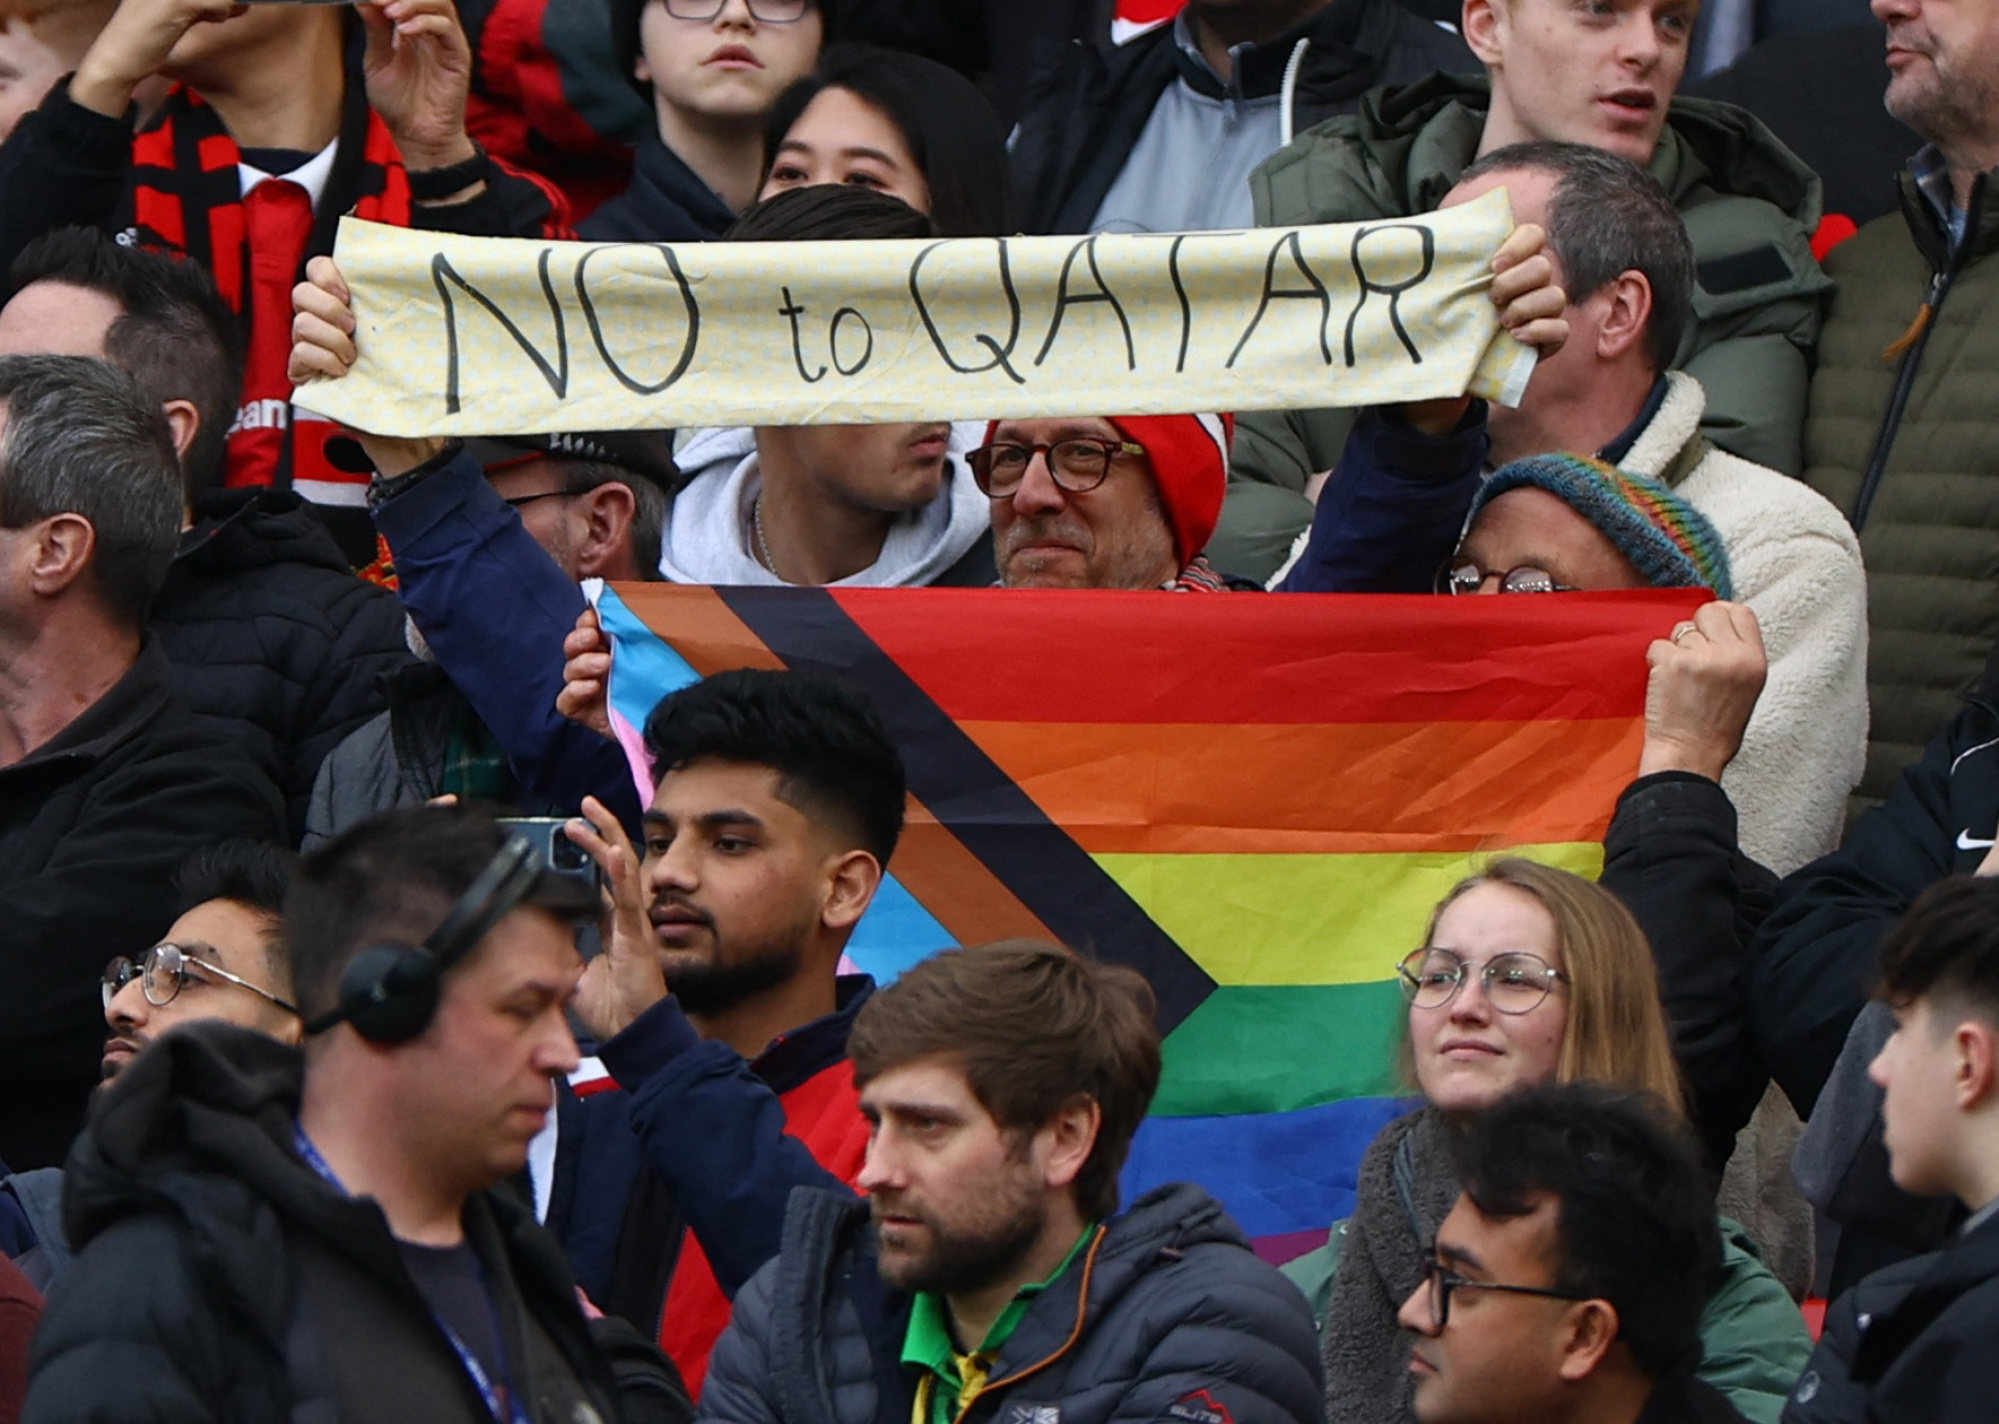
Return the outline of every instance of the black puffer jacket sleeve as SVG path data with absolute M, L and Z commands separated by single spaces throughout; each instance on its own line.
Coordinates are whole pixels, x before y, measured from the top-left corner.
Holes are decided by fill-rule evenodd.
M 282 1359 L 202 1282 L 177 1220 L 161 1213 L 130 1216 L 103 1231 L 57 1283 L 47 1302 L 31 1355 L 29 1386 L 21 1417 L 22 1424 L 211 1424 L 287 1417 Z
M 38 108 L 23 116 L 0 149 L 0 274 L 9 270 L 23 249 L 34 239 L 59 227 L 76 226 L 108 231 L 115 218 L 131 162 L 135 117 L 109 118 L 70 101 L 67 76 L 56 84 Z
M 1863 816 L 1842 848 L 1785 877 L 1751 950 L 1745 989 L 1746 1007 L 1760 1057 L 1802 1117 L 1808 1116 L 1875 981 L 1880 940 L 1926 886 L 1950 874 L 1975 871 L 1990 843 L 1999 811 L 1999 759 L 1991 745 L 1999 735 L 1999 716 L 1982 700 L 1969 703 L 1928 746 L 1922 760 L 1905 772 L 1886 802 Z
M 324 612 L 332 633 L 312 682 L 303 689 L 299 707 L 301 719 L 293 735 L 284 791 L 294 838 L 303 833 L 305 814 L 321 764 L 340 742 L 384 710 L 386 703 L 383 681 L 388 674 L 412 662 L 403 637 L 404 612 L 398 600 L 357 577 Z
M 1740 854 L 1735 809 L 1719 783 L 1693 773 L 1667 772 L 1640 778 L 1621 795 L 1606 840 L 1602 882 L 1631 910 L 1650 942 L 1673 1035 L 1674 1049 L 1692 1097 L 1690 1107 L 1714 1168 L 1718 1171 L 1762 1095 L 1767 1077 L 1755 1053 L 1742 998 L 1741 977 L 1749 943 L 1768 909 L 1778 880 L 1770 871 Z

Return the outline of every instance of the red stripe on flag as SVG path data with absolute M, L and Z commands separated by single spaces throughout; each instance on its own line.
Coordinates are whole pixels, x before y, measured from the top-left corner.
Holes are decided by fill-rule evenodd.
M 1154 593 L 925 589 L 831 594 L 853 621 L 954 720 L 989 721 L 1251 724 L 1625 719 L 1642 707 L 1647 665 L 1633 625 L 1661 637 L 1712 595 L 1694 589 L 1450 599 L 1434 596 L 1291 595 L 1165 596 Z M 649 607 L 642 615 L 681 645 L 678 625 Z M 1078 617 L 1080 599 L 1088 599 L 1089 619 Z

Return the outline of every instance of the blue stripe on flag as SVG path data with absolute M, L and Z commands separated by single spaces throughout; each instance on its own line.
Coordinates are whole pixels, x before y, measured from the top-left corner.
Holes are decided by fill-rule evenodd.
M 1358 1166 L 1367 1147 L 1385 1124 L 1417 1105 L 1416 1099 L 1353 1098 L 1285 1113 L 1198 1117 L 1151 1117 L 1141 1125 L 1121 1180 L 1125 1202 L 1162 1183 L 1191 1180 L 1217 1198 L 1251 1238 L 1323 1230 L 1352 1213 Z
M 604 588 L 597 605 L 601 625 L 613 641 L 614 655 L 610 697 L 614 710 L 634 727 L 642 730 L 654 706 L 665 695 L 699 680 L 698 673 L 678 652 L 646 626 L 610 588 Z

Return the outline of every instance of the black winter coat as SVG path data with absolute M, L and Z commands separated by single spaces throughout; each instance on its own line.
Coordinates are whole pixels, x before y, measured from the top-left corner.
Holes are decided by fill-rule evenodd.
M 1229 1420 L 1236 1424 L 1322 1424 L 1323 1404 L 1318 1344 L 1310 1310 L 1295 1287 L 1254 1255 L 1240 1230 L 1200 1188 L 1179 1183 L 1159 1188 L 1110 1221 L 1062 1275 L 1034 1300 L 991 1366 L 988 1383 L 959 1418 L 969 1424 L 1143 1424 Z M 899 1363 L 911 1298 L 888 1287 L 877 1274 L 868 1206 L 851 1195 L 801 1186 L 791 1196 L 781 1251 L 738 1295 L 733 1320 L 713 1352 L 701 1402 L 701 1418 L 723 1424 L 899 1424 L 912 1417 L 917 1376 Z
M 1162 94 L 1185 73 L 1196 86 L 1214 83 L 1181 55 L 1170 23 L 1117 47 L 1107 48 L 1078 41 L 1036 75 L 1011 148 L 1016 215 L 1027 233 L 1084 233 L 1130 155 Z M 1363 94 L 1378 86 L 1412 83 L 1437 71 L 1474 72 L 1479 66 L 1459 37 L 1413 15 L 1395 0 L 1335 0 L 1291 32 L 1239 54 L 1237 76 L 1244 97 L 1257 98 L 1281 93 L 1287 68 L 1301 43 L 1306 47 L 1295 79 L 1292 133 L 1354 109 Z
M 285 795 L 291 841 L 301 834 L 318 765 L 337 743 L 386 705 L 378 683 L 381 675 L 412 660 L 404 643 L 402 606 L 391 592 L 355 577 L 330 533 L 299 496 L 289 491 L 246 489 L 219 492 L 203 499 L 152 613 L 151 628 L 173 666 L 176 686 L 199 720 L 243 747 Z
M 638 145 L 629 187 L 576 225 L 579 237 L 592 241 L 681 242 L 719 239 L 737 217 L 713 190 L 652 132 Z
M 105 1027 L 99 991 L 99 974 L 113 955 L 139 955 L 172 924 L 179 898 L 173 879 L 184 859 L 203 846 L 234 837 L 278 841 L 285 831 L 276 790 L 242 751 L 197 722 L 174 690 L 164 654 L 148 642 L 130 672 L 55 737 L 22 760 L 0 768 L 0 960 L 8 979 L 0 1004 L 0 1098 L 0 1155 L 13 1170 L 58 1165 L 82 1121 L 90 1092 L 97 1085 Z
M 1840 849 L 1786 876 L 1751 951 L 1745 984 L 1746 1005 L 1761 1057 L 1803 1118 L 1808 1116 L 1878 975 L 1879 942 L 1925 888 L 1941 878 L 1975 871 L 1999 835 L 1999 660 L 1987 667 L 1984 684 L 1928 746 L 1919 762 L 1902 773 L 1888 800 L 1861 817 Z
M 379 1207 L 341 1193 L 300 1160 L 292 1145 L 304 1067 L 299 1051 L 234 1025 L 206 1022 L 168 1032 L 133 1063 L 99 1103 L 66 1168 L 64 1218 L 77 1257 L 50 1297 L 35 1344 L 23 1424 L 132 1421 L 428 1421 L 491 1424 L 486 1404 L 411 1278 Z M 514 1389 L 536 1424 L 581 1424 L 625 1418 L 686 1419 L 685 1394 L 655 1351 L 645 1390 L 627 1381 L 623 1392 L 665 1409 L 622 1413 L 619 1383 L 585 1323 L 559 1249 L 521 1204 L 495 1191 L 468 1200 L 464 1224 L 493 1291 Z
M 1719 783 L 1693 773 L 1665 772 L 1637 779 L 1621 796 L 1605 839 L 1605 864 L 1600 883 L 1624 903 L 1645 932 L 1652 949 L 1678 1061 L 1690 1092 L 1690 1110 L 1717 1176 L 1728 1159 L 1736 1136 L 1759 1102 L 1769 1078 L 1755 1052 L 1741 996 L 1740 978 L 1750 941 L 1767 913 L 1778 878 L 1738 850 L 1736 810 Z
M 1999 1409 L 1999 1294 L 1999 1221 L 1990 1220 L 1940 1251 L 1892 1266 L 1867 1277 L 1830 1306 L 1821 1340 L 1782 1415 L 1783 1424 L 1989 1424 Z

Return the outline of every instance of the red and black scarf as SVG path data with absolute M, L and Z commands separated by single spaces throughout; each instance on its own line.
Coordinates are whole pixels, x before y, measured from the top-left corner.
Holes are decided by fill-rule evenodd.
M 364 484 L 367 477 L 338 469 L 326 458 L 325 441 L 339 431 L 328 422 L 295 419 L 285 370 L 291 344 L 291 287 L 301 279 L 306 258 L 331 251 L 337 219 L 344 214 L 401 226 L 409 225 L 412 207 L 407 180 L 394 140 L 367 104 L 359 79 L 349 78 L 334 163 L 314 216 L 303 206 L 274 232 L 269 218 L 248 216 L 239 170 L 242 154 L 212 108 L 184 85 L 173 89 L 157 121 L 134 139 L 131 221 L 138 243 L 185 254 L 211 271 L 225 300 L 242 317 L 246 355 L 245 388 L 227 452 L 226 485 Z M 260 245 L 300 254 L 294 263 L 268 250 L 258 261 Z

